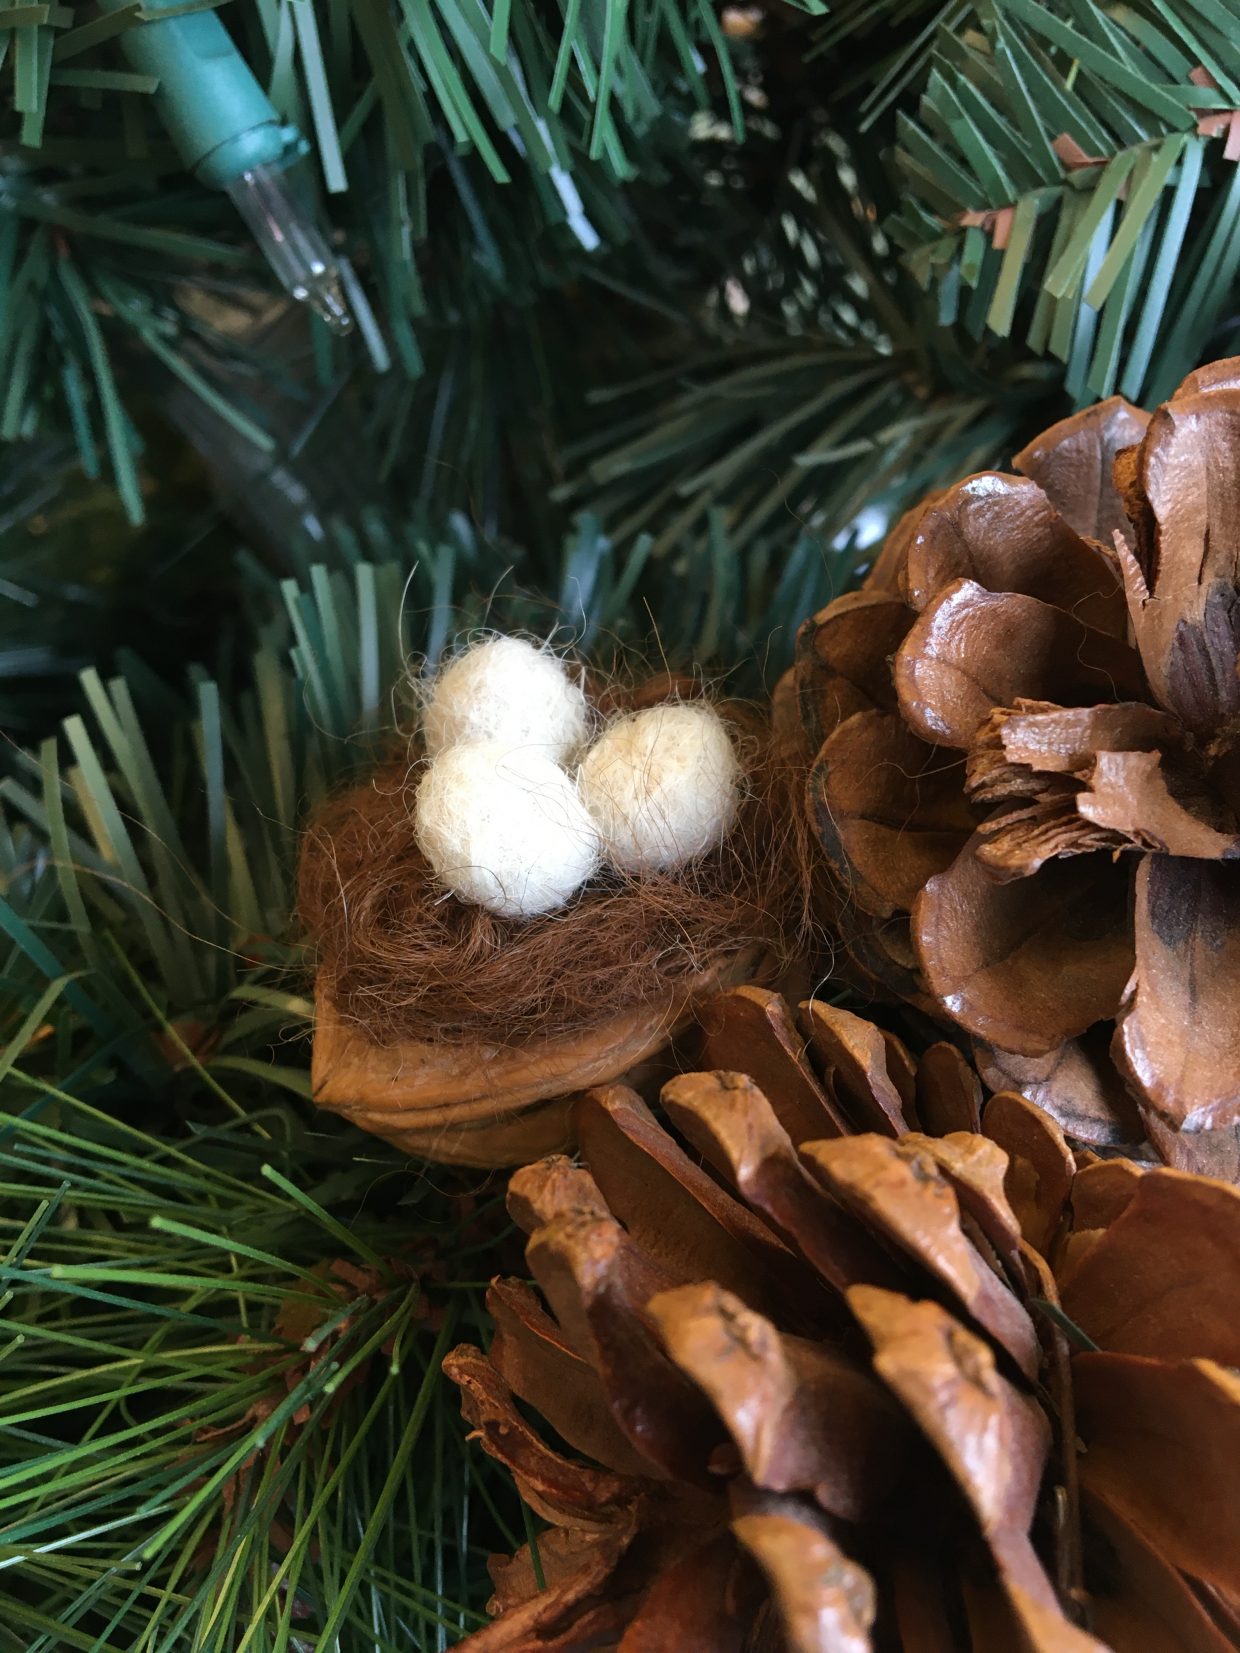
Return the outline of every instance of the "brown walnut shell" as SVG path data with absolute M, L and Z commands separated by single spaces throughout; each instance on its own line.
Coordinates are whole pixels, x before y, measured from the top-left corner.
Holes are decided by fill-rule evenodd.
M 755 960 L 750 949 L 696 977 L 692 988 L 602 1018 L 587 1030 L 522 1044 L 406 1042 L 376 1045 L 353 1025 L 341 1019 L 326 995 L 318 998 L 311 1075 L 314 1102 L 405 1151 L 436 1162 L 491 1168 L 520 1164 L 570 1145 L 570 1103 L 583 1090 L 616 1081 L 666 1048 L 673 1037 L 694 1018 L 700 1005 L 722 988 L 752 976 Z

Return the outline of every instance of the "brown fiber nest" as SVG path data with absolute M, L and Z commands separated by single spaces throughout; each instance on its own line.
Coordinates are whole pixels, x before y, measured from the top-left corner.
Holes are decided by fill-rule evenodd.
M 562 909 L 535 919 L 507 920 L 445 894 L 413 839 L 412 802 L 424 761 L 416 744 L 401 749 L 367 781 L 330 801 L 304 832 L 299 865 L 298 919 L 316 959 L 318 989 L 339 1015 L 381 1046 L 411 1041 L 518 1043 L 569 1036 L 623 1010 L 661 1001 L 744 949 L 758 948 L 777 964 L 792 956 L 802 919 L 803 882 L 789 790 L 796 782 L 793 761 L 778 756 L 767 720 L 751 708 L 725 702 L 719 709 L 733 722 L 747 786 L 736 825 L 719 849 L 670 874 L 632 877 L 607 870 Z M 653 704 L 687 691 L 684 683 L 663 679 L 624 696 L 624 707 Z

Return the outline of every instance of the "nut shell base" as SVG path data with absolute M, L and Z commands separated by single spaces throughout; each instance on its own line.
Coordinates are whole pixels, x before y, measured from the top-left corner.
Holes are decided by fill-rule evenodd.
M 311 1074 L 314 1101 L 405 1151 L 439 1162 L 490 1168 L 522 1163 L 568 1146 L 570 1139 L 569 1112 L 572 1098 L 585 1088 L 614 1081 L 662 1049 L 691 1015 L 699 993 L 625 1011 L 567 1038 L 524 1045 L 403 1043 L 379 1047 L 338 1016 L 329 999 L 319 996 Z M 724 983 L 715 977 L 711 991 Z

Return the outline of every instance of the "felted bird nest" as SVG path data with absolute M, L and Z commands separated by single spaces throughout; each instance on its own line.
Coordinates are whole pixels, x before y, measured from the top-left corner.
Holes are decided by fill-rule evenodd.
M 730 724 L 743 771 L 743 794 L 735 824 L 719 846 L 676 870 L 629 875 L 605 868 L 562 908 L 531 918 L 508 919 L 445 893 L 416 841 L 412 803 L 426 760 L 416 737 L 389 757 L 369 779 L 330 801 L 305 830 L 300 859 L 297 916 L 316 959 L 318 1014 L 314 1070 L 314 1098 L 412 1151 L 472 1163 L 509 1163 L 564 1141 L 567 1094 L 616 1076 L 664 1046 L 703 995 L 741 974 L 775 968 L 792 952 L 803 886 L 794 845 L 797 810 L 788 797 L 793 773 L 778 752 L 766 718 L 754 708 L 729 702 L 719 708 Z M 700 685 L 664 676 L 626 692 L 594 691 L 599 710 L 635 710 L 700 692 Z M 516 1127 L 512 1110 L 551 1101 Z

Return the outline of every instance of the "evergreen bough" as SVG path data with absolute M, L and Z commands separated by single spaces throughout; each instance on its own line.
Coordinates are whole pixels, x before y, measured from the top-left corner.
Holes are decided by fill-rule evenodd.
M 1237 1 L 843 0 L 834 9 L 717 7 L 704 0 L 232 0 L 221 13 L 274 102 L 311 140 L 299 187 L 350 257 L 377 319 L 343 343 L 281 304 L 228 202 L 182 174 L 118 39 L 144 22 L 138 1 L 108 14 L 33 3 L 0 18 L 0 722 L 13 739 L 0 766 L 0 1223 L 0 1649 L 447 1648 L 482 1617 L 487 1548 L 512 1549 L 537 1525 L 466 1445 L 437 1363 L 448 1339 L 487 1337 L 479 1289 L 506 1240 L 496 1186 L 403 1163 L 381 1144 L 317 1115 L 308 1101 L 309 966 L 289 925 L 296 834 L 307 809 L 392 737 L 404 664 L 482 622 L 554 632 L 603 657 L 629 648 L 718 669 L 744 694 L 771 686 L 799 620 L 842 590 L 893 513 L 943 480 L 999 461 L 1050 418 L 1114 390 L 1152 404 L 1202 356 L 1230 348 L 1239 249 L 1240 11 Z

